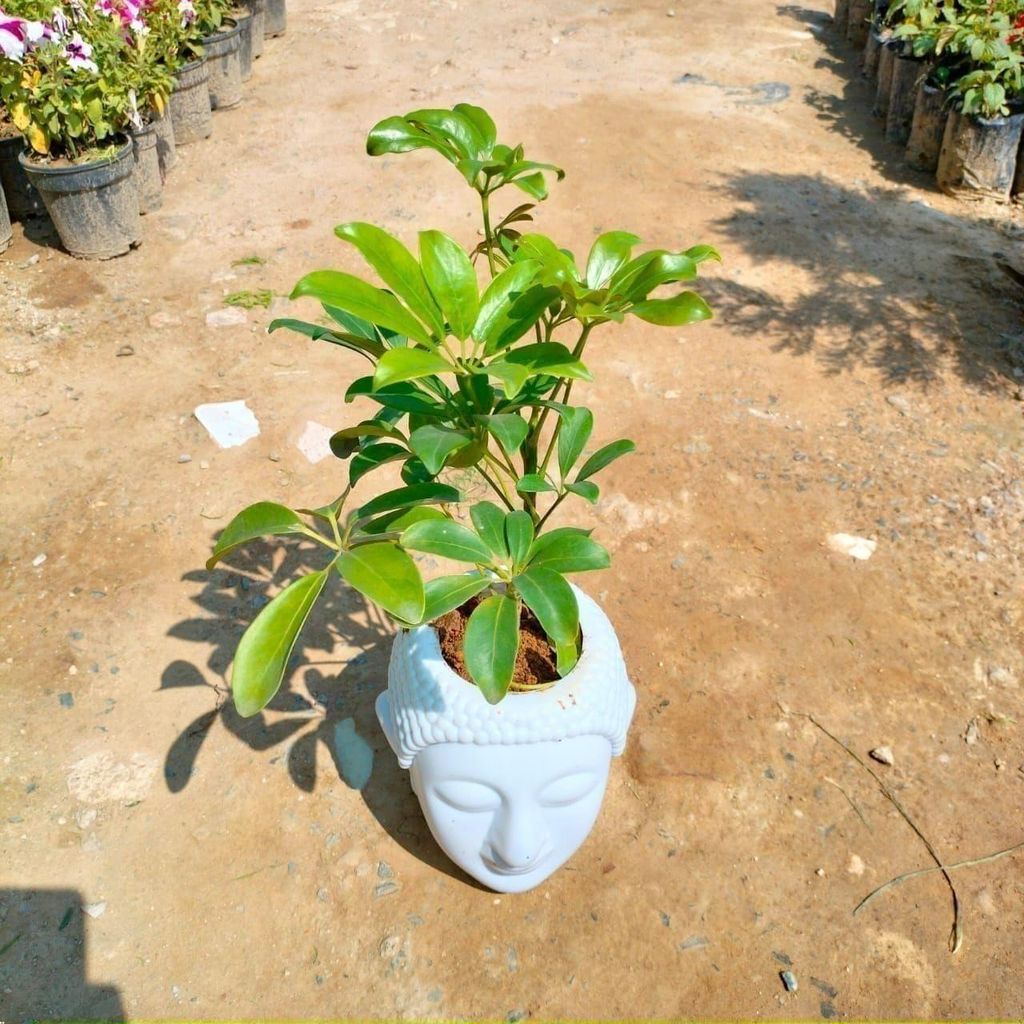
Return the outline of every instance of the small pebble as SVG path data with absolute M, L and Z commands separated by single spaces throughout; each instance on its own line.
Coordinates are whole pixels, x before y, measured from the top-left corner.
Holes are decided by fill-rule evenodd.
M 178 460 L 177 460 L 179 464 L 183 464 L 190 463 L 192 459 L 191 455 L 183 453 L 184 454 L 179 455 Z
M 798 989 L 798 982 L 796 977 L 790 970 L 785 970 L 780 972 L 781 979 L 785 987 L 788 992 L 796 992 Z
M 201 470 L 208 470 L 210 467 L 210 463 L 205 460 L 200 460 L 199 466 Z
M 281 461 L 281 455 L 275 452 L 268 454 L 269 460 L 276 463 Z
M 67 708 L 72 708 L 74 705 L 74 698 L 71 692 L 64 692 L 59 695 L 59 702 L 62 707 Z
M 44 553 L 39 553 L 32 561 L 32 566 L 37 567 L 41 566 L 47 559 L 47 555 Z
M 395 881 L 385 881 L 375 887 L 373 892 L 374 898 L 380 898 L 391 894 L 397 891 L 399 887 Z
M 393 870 L 387 862 L 379 861 L 377 868 L 377 873 L 378 877 L 384 879 L 393 878 L 394 874 Z
M 869 751 L 869 756 L 877 762 L 890 766 L 894 765 L 894 755 L 890 746 L 880 746 Z
M 95 903 L 89 904 L 84 904 L 82 908 L 85 913 L 94 919 L 102 916 L 105 912 L 108 904 L 104 901 Z
M 820 867 L 816 869 L 815 874 L 819 877 L 825 877 L 825 872 L 824 868 Z
M 128 344 L 124 344 L 117 350 L 116 355 L 118 357 L 124 357 L 134 355 L 135 351 L 132 345 Z

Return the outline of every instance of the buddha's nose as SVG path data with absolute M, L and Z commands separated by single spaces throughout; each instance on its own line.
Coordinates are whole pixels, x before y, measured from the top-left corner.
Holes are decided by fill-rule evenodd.
M 501 808 L 488 835 L 489 858 L 500 872 L 521 872 L 531 869 L 550 849 L 550 834 L 545 819 L 539 808 L 525 803 L 512 803 Z

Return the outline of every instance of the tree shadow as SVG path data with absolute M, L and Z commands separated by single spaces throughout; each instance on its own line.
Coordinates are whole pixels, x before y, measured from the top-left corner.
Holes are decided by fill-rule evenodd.
M 0 888 L 0 1013 L 6 1021 L 64 1019 L 127 1021 L 119 991 L 112 986 L 90 984 L 86 978 L 87 950 L 83 894 L 75 889 L 34 889 Z
M 885 123 L 872 114 L 875 97 L 875 83 L 863 73 L 862 51 L 851 44 L 830 15 L 794 4 L 776 6 L 777 16 L 797 21 L 809 29 L 824 49 L 823 55 L 816 60 L 813 66 L 830 70 L 843 81 L 841 93 L 837 95 L 810 88 L 804 91 L 804 101 L 815 111 L 817 119 L 831 131 L 852 142 L 871 156 L 875 170 L 894 183 L 934 187 L 934 174 L 911 169 L 904 161 L 904 148 L 885 139 Z
M 182 581 L 199 586 L 191 598 L 199 613 L 172 625 L 167 635 L 205 647 L 205 673 L 196 662 L 177 658 L 163 670 L 159 688 L 209 687 L 214 705 L 184 728 L 168 750 L 164 766 L 165 781 L 171 793 L 182 793 L 197 771 L 199 754 L 217 718 L 233 737 L 259 753 L 281 748 L 270 763 L 284 759 L 291 782 L 303 792 L 312 793 L 332 766 L 341 782 L 358 792 L 382 827 L 405 849 L 434 868 L 479 889 L 478 884 L 448 860 L 431 835 L 405 771 L 399 767 L 378 724 L 373 702 L 386 685 L 394 626 L 384 614 L 336 576 L 330 580 L 297 639 L 281 688 L 263 713 L 242 719 L 230 698 L 228 670 L 241 635 L 268 600 L 298 575 L 325 568 L 330 552 L 301 538 L 283 537 L 272 543 L 257 540 L 229 554 L 214 571 L 196 570 L 185 574 Z M 314 650 L 329 655 L 338 649 L 347 653 L 341 659 L 309 658 Z
M 719 275 L 706 281 L 703 288 L 718 317 L 734 332 L 769 338 L 774 350 L 803 355 L 814 352 L 831 375 L 868 366 L 880 372 L 887 383 L 928 388 L 950 369 L 979 390 L 1003 390 L 1008 382 L 1019 385 L 1024 359 L 1020 320 L 1020 290 L 1001 264 L 1002 254 L 992 250 L 994 233 L 966 216 L 947 215 L 901 189 L 849 187 L 820 175 L 746 172 L 729 178 L 721 188 L 729 196 L 731 212 L 714 225 L 725 237 L 724 252 L 743 250 L 751 260 L 750 283 Z

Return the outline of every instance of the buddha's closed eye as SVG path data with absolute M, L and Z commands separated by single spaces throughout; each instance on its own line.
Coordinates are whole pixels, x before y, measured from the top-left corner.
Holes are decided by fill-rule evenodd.
M 540 801 L 543 805 L 552 807 L 565 806 L 578 802 L 590 793 L 598 783 L 598 775 L 591 772 L 578 772 L 556 780 L 547 785 L 541 792 Z
M 434 791 L 439 799 L 453 808 L 465 812 L 480 812 L 498 809 L 501 803 L 501 797 L 497 791 L 483 784 L 467 780 L 449 780 L 435 786 Z

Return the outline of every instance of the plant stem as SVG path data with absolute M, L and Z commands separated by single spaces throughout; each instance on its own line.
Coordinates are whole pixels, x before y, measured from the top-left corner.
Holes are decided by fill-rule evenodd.
M 494 244 L 490 221 L 489 204 L 489 194 L 481 191 L 480 195 L 483 221 L 489 270 L 492 280 L 496 275 L 493 250 L 493 244 Z
M 552 453 L 554 449 L 561 424 L 560 417 L 555 426 L 539 471 L 542 475 L 546 472 Z M 579 360 L 585 348 L 588 336 L 594 325 L 590 324 L 584 324 L 579 338 L 572 352 L 573 359 Z M 565 388 L 562 399 L 562 404 L 567 404 L 572 391 L 573 379 L 568 379 L 565 383 Z M 545 407 L 537 429 L 537 436 L 538 440 L 550 409 Z
M 507 496 L 504 490 L 487 472 L 481 465 L 477 464 L 474 468 L 478 471 L 496 494 L 510 511 L 515 511 L 515 508 Z
M 565 498 L 569 492 L 564 491 L 559 494 L 555 500 L 545 513 L 536 524 L 536 531 L 539 532 L 548 519 Z

